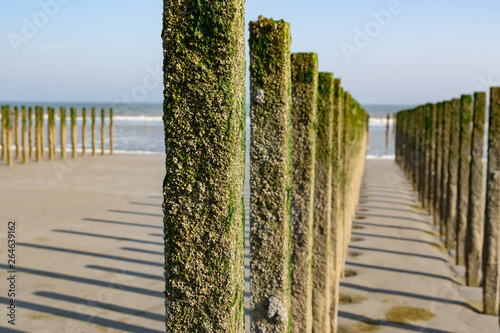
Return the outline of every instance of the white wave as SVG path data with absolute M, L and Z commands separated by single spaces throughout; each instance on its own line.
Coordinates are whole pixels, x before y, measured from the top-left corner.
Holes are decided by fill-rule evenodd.
M 375 126 L 386 125 L 387 123 L 387 119 L 386 117 L 380 118 L 374 118 L 370 117 L 369 121 L 369 125 L 371 126 Z M 389 124 L 393 124 L 395 123 L 395 119 L 390 117 Z
M 366 159 L 373 160 L 380 160 L 378 159 L 387 160 L 393 160 L 395 159 L 395 155 L 384 155 L 380 156 L 368 154 L 367 156 L 366 154 Z

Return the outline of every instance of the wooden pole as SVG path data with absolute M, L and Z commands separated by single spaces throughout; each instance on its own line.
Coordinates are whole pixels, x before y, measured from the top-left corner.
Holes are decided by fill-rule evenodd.
M 429 138 L 429 159 L 427 167 L 429 172 L 428 173 L 428 180 L 427 178 L 428 186 L 427 185 L 428 210 L 430 215 L 433 216 L 434 212 L 434 186 L 436 174 L 435 166 L 436 154 L 436 140 L 437 118 L 437 104 L 430 104 L 429 107 L 429 121 L 430 123 L 429 127 L 430 131 Z
M 447 218 L 447 210 L 446 206 L 447 200 L 447 192 L 448 180 L 449 164 L 450 138 L 450 130 L 452 114 L 452 106 L 451 101 L 445 101 L 444 104 L 443 122 L 442 151 L 442 158 L 441 181 L 440 206 L 440 219 L 441 225 L 440 229 L 442 237 L 447 235 L 447 224 L 446 226 Z
M 33 147 L 34 139 L 33 117 L 33 110 L 31 106 L 28 109 L 28 132 L 29 138 L 28 142 L 29 150 L 29 158 L 32 159 L 34 158 L 34 151 Z
M 48 148 L 48 152 L 49 160 L 51 161 L 54 159 L 52 147 L 53 143 L 52 128 L 52 108 L 50 107 L 48 107 L 47 112 L 48 119 L 47 124 L 47 128 Z
M 471 142 L 472 108 L 472 95 L 461 95 L 461 116 L 459 145 L 459 159 L 458 182 L 457 214 L 456 223 L 456 264 L 463 266 L 465 265 L 465 240 L 467 228 L 467 218 L 469 195 L 469 191 L 471 152 Z
M 113 155 L 113 119 L 113 110 L 111 107 L 109 115 L 109 121 L 110 141 L 109 145 L 110 149 L 110 155 Z
M 164 0 L 163 33 L 164 67 L 164 108 L 165 148 L 168 155 L 163 185 L 164 203 L 165 284 L 166 332 L 244 332 L 244 219 L 243 198 L 245 142 L 245 33 L 244 0 L 213 1 L 209 0 Z M 268 312 L 277 322 L 282 303 L 273 304 Z
M 62 106 L 60 109 L 60 137 L 61 159 L 65 159 L 66 158 L 67 148 L 67 138 L 66 117 L 66 109 Z
M 103 107 L 101 110 L 101 155 L 104 156 L 105 152 L 105 112 Z
M 484 170 L 484 165 L 483 161 L 484 149 L 485 120 L 486 116 L 486 93 L 482 92 L 476 92 L 474 96 L 473 126 L 471 152 L 471 165 L 469 185 L 470 186 L 468 207 L 467 220 L 467 226 L 465 246 L 466 278 L 466 286 L 479 287 L 480 283 L 480 272 L 482 251 L 483 239 L 483 202 L 484 196 L 483 192 Z
M 7 107 L 3 106 L 1 108 L 1 118 L 2 116 L 1 123 L 1 127 L 2 131 L 1 142 L 2 151 L 1 156 L 2 160 L 6 160 L 6 141 L 7 143 L 6 134 L 7 133 L 6 126 L 6 111 L 5 113 L 6 108 Z
M 22 116 L 22 134 L 23 138 L 22 142 L 23 146 L 22 145 L 23 159 L 23 164 L 27 164 L 28 162 L 29 155 L 28 148 L 28 137 L 26 115 L 26 107 L 22 105 L 21 114 L 22 112 L 21 118 Z
M 13 163 L 12 140 L 12 126 L 11 121 L 10 106 L 6 106 L 6 122 L 7 136 L 6 134 L 7 140 L 7 165 L 12 167 Z
M 19 119 L 19 110 L 17 106 L 15 106 L 14 109 L 14 124 L 13 128 L 14 128 L 15 148 L 15 157 L 16 159 L 20 159 L 20 138 Z
M 86 155 L 86 115 L 86 108 L 83 108 L 82 111 L 82 156 L 85 157 Z
M 461 109 L 460 111 L 460 99 L 452 99 L 452 107 L 450 129 L 450 142 L 449 149 L 448 172 L 448 181 L 446 189 L 446 237 L 446 247 L 449 249 L 456 249 L 457 219 L 458 175 L 459 164 L 460 134 Z
M 385 154 L 388 155 L 389 153 L 389 145 L 390 121 L 391 117 L 389 112 L 387 115 L 386 132 L 386 137 L 385 150 Z
M 291 332 L 312 332 L 312 259 L 313 237 L 315 155 L 315 140 L 316 104 L 318 85 L 317 55 L 313 53 L 292 53 L 292 60 L 292 145 L 293 177 L 291 193 L 292 203 L 291 215 L 292 231 L 291 282 L 291 302 L 292 306 L 291 315 Z
M 488 161 L 486 202 L 484 228 L 483 267 L 483 279 L 484 313 L 491 315 L 498 315 L 499 309 L 499 259 L 498 255 L 499 251 L 500 223 L 500 87 L 492 87 L 490 90 L 490 108 L 489 119 L 488 142 Z
M 71 127 L 72 147 L 72 157 L 73 159 L 77 158 L 77 137 L 76 118 L 76 108 L 71 108 Z
M 442 175 L 443 143 L 443 128 L 444 123 L 443 119 L 444 115 L 444 103 L 442 102 L 437 103 L 436 126 L 436 135 L 435 139 L 436 150 L 435 154 L 436 154 L 435 162 L 434 166 L 435 170 L 434 193 L 434 224 L 440 226 L 440 233 L 442 236 L 441 223 L 441 212 L 440 208 L 441 190 Z
M 45 145 L 44 126 L 44 108 L 42 107 L 40 107 L 40 133 L 41 139 L 40 137 L 41 151 L 41 158 L 44 158 L 45 156 Z
M 95 108 L 92 108 L 92 156 L 95 156 L 96 154 L 96 119 Z
M 334 84 L 333 73 L 318 73 L 318 91 L 316 149 L 316 159 L 314 197 L 314 217 L 313 270 L 312 274 L 313 284 L 312 306 L 313 320 L 313 331 L 318 332 L 330 332 L 331 279 L 333 256 L 331 240 L 332 198 L 332 172 L 333 146 Z

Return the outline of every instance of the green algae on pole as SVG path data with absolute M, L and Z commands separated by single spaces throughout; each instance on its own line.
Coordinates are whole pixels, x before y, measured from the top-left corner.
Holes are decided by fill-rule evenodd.
M 313 275 L 312 273 L 313 283 L 312 308 L 313 318 L 313 332 L 330 332 L 330 318 L 329 313 L 331 302 L 330 286 L 333 261 L 333 255 L 331 242 L 332 178 L 332 164 L 333 154 L 338 152 L 334 150 L 333 143 L 334 85 L 333 73 L 318 73 L 317 124 L 315 166 L 314 212 Z
M 244 217 L 243 198 L 245 143 L 245 75 L 244 0 L 219 1 L 197 0 L 164 0 L 163 24 L 164 76 L 164 110 L 163 117 L 165 133 L 166 170 L 163 185 L 164 204 L 165 282 L 166 332 L 244 332 Z
M 458 188 L 456 226 L 456 264 L 463 266 L 465 265 L 465 236 L 467 229 L 467 217 L 469 194 L 470 166 L 471 159 L 470 155 L 471 151 L 471 135 L 472 113 L 472 95 L 461 95 L 461 118 L 460 127 L 461 125 L 459 142 L 460 146 L 459 151 Z
M 483 238 L 483 200 L 484 196 L 483 192 L 484 168 L 483 162 L 486 109 L 486 93 L 477 91 L 474 95 L 473 125 L 472 136 L 471 155 L 468 208 L 467 217 L 467 227 L 465 245 L 466 282 L 467 286 L 479 287 L 480 283 L 480 272 Z
M 492 87 L 490 90 L 490 106 L 488 136 L 488 151 L 487 184 L 484 228 L 483 263 L 483 291 L 484 313 L 491 315 L 498 315 L 499 309 L 499 260 L 498 255 L 499 251 L 500 225 L 500 87 Z
M 20 141 L 19 122 L 19 110 L 17 106 L 15 106 L 14 109 L 14 127 L 13 125 L 15 144 L 15 158 L 19 160 L 20 154 Z
M 66 110 L 63 106 L 60 109 L 60 144 L 61 154 L 60 152 L 61 159 L 65 159 L 66 157 L 67 138 L 66 119 Z
M 77 115 L 76 114 L 76 108 L 72 108 L 70 109 L 71 113 L 71 131 L 72 151 L 72 157 L 73 159 L 77 158 L 77 136 L 76 119 Z
M 331 212 L 331 233 L 330 248 L 332 264 L 330 267 L 330 305 L 329 309 L 330 329 L 330 333 L 336 333 L 338 322 L 339 285 L 341 265 L 343 261 L 340 257 L 344 237 L 342 231 L 341 216 L 341 192 L 340 192 L 342 180 L 342 137 L 343 111 L 342 107 L 343 93 L 340 79 L 334 79 L 334 105 L 333 112 L 332 155 L 332 180 L 331 191 L 332 195 L 331 202 L 332 207 Z M 328 333 L 328 326 L 324 329 Z
M 459 166 L 460 132 L 460 124 L 461 116 L 460 99 L 452 99 L 452 104 L 450 124 L 450 140 L 448 166 L 448 180 L 446 190 L 446 247 L 449 249 L 455 249 L 456 244 L 457 222 L 458 173 Z
M 33 145 L 34 137 L 33 118 L 33 110 L 31 106 L 28 109 L 28 132 L 29 140 L 28 138 L 29 154 L 29 158 L 33 158 L 34 156 L 34 152 Z
M 440 210 L 440 230 L 441 236 L 445 236 L 447 233 L 447 227 L 446 225 L 447 219 L 446 215 L 447 211 L 446 207 L 447 199 L 447 190 L 448 178 L 449 164 L 450 138 L 450 131 L 452 112 L 452 108 L 451 101 L 444 101 L 443 119 L 442 142 L 442 154 L 441 177 L 441 184 L 439 208 Z
M 101 155 L 103 156 L 105 153 L 105 112 L 103 107 L 101 110 Z
M 428 210 L 430 215 L 432 216 L 434 212 L 434 186 L 436 175 L 435 165 L 436 153 L 436 140 L 437 118 L 437 104 L 430 104 L 429 106 L 430 118 L 429 123 L 430 121 L 429 148 L 429 162 L 427 167 L 429 172 L 428 173 L 428 183 L 427 190 Z
M 113 109 L 111 108 L 109 112 L 109 126 L 110 140 L 109 138 L 110 155 L 113 155 Z
M 290 25 L 283 20 L 277 21 L 260 16 L 258 20 L 249 23 L 251 118 L 250 158 L 250 185 L 251 189 L 250 212 L 251 235 L 250 240 L 251 304 L 250 315 L 252 319 L 250 330 L 254 332 L 288 332 L 290 328 L 290 250 L 291 231 L 290 218 L 290 191 L 292 179 L 291 142 L 291 91 Z
M 291 195 L 292 250 L 291 257 L 291 293 L 292 315 L 291 332 L 312 332 L 312 260 L 313 234 L 314 196 L 316 117 L 318 83 L 317 54 L 313 53 L 292 53 L 292 110 L 291 114 L 292 128 L 292 151 L 293 177 Z
M 440 203 L 441 193 L 442 171 L 442 164 L 443 152 L 442 148 L 443 144 L 443 132 L 444 103 L 442 102 L 437 103 L 436 126 L 436 134 L 435 139 L 436 150 L 435 155 L 436 155 L 434 168 L 435 168 L 434 195 L 434 203 L 433 201 L 434 209 L 434 224 L 441 226 L 441 218 Z M 441 229 L 441 234 L 443 232 Z
M 82 157 L 85 157 L 86 155 L 86 108 L 83 108 L 82 111 Z
M 96 154 L 96 117 L 95 108 L 92 108 L 91 115 L 92 122 L 91 126 L 92 140 L 92 156 L 95 156 Z
M 26 117 L 26 107 L 22 106 L 21 112 L 22 124 L 22 149 L 23 161 L 22 159 L 23 164 L 27 164 L 29 155 L 28 154 L 28 137 Z

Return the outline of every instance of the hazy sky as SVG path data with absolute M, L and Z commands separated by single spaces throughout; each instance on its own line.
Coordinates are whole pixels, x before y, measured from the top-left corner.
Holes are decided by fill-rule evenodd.
M 473 1 L 469 0 L 307 0 L 247 0 L 246 5 L 247 23 L 260 15 L 287 20 L 291 24 L 293 52 L 318 52 L 320 71 L 332 72 L 342 79 L 343 85 L 361 103 L 390 104 L 394 103 L 415 104 L 440 101 L 478 90 L 484 91 L 491 85 L 500 85 L 500 0 Z M 110 102 L 129 98 L 133 101 L 162 102 L 161 66 L 162 54 L 160 33 L 163 0 L 0 0 L 0 101 L 55 101 Z

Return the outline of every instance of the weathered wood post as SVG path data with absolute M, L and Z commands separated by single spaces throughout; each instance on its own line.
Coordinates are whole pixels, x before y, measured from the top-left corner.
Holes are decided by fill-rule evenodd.
M 332 280 L 330 275 L 332 271 L 333 261 L 333 256 L 331 240 L 332 198 L 332 164 L 333 154 L 337 152 L 333 150 L 334 120 L 334 79 L 332 73 L 318 73 L 317 124 L 315 169 L 314 208 L 314 217 L 313 270 L 312 276 L 313 280 L 312 310 L 313 314 L 313 332 L 330 332 L 330 322 L 331 288 L 330 284 Z
M 29 157 L 31 160 L 34 156 L 34 151 L 33 147 L 34 141 L 34 137 L 33 118 L 33 110 L 31 106 L 28 109 L 28 132 L 29 140 L 28 138 L 29 153 Z
M 52 120 L 51 125 L 52 146 L 51 147 L 52 151 L 52 155 L 55 159 L 56 153 L 57 140 L 56 129 L 55 112 L 55 108 L 51 108 L 51 116 Z
M 447 227 L 446 223 L 447 221 L 447 190 L 449 169 L 450 135 L 450 130 L 452 114 L 452 106 L 451 101 L 445 101 L 444 104 L 443 120 L 442 143 L 442 157 L 441 180 L 441 189 L 439 206 L 440 212 L 440 226 L 441 236 L 447 236 Z
M 436 159 L 436 150 L 437 116 L 437 104 L 430 104 L 429 109 L 430 114 L 430 118 L 429 153 L 429 163 L 427 167 L 429 171 L 428 176 L 428 185 L 427 189 L 428 191 L 427 195 L 428 199 L 428 207 L 429 213 L 432 217 L 434 213 L 434 192 L 436 177 L 435 163 Z
M 499 259 L 498 255 L 499 251 L 500 225 L 500 87 L 492 87 L 490 90 L 490 106 L 488 136 L 488 154 L 487 185 L 484 230 L 483 263 L 483 289 L 484 313 L 491 315 L 498 315 L 499 309 Z
M 40 145 L 41 153 L 41 158 L 44 158 L 45 156 L 45 144 L 44 125 L 45 127 L 44 120 L 44 108 L 42 107 L 40 107 L 40 115 L 39 113 L 40 119 L 40 141 L 41 147 Z
M 77 116 L 76 112 L 76 108 L 71 108 L 71 128 L 72 148 L 72 157 L 73 159 L 77 158 L 77 135 L 76 120 Z
M 101 155 L 104 156 L 105 152 L 105 112 L 103 107 L 101 110 Z
M 448 181 L 446 191 L 446 247 L 449 249 L 456 249 L 457 222 L 457 208 L 458 186 L 459 153 L 460 147 L 460 119 L 461 121 L 460 99 L 452 99 L 452 108 L 450 124 L 450 141 L 448 167 Z
M 459 154 L 458 187 L 457 207 L 456 228 L 456 264 L 464 266 L 465 264 L 465 240 L 467 228 L 467 218 L 469 195 L 470 167 L 471 159 L 471 143 L 472 107 L 472 95 L 461 95 L 461 124 L 459 143 L 460 143 Z
M 92 156 L 95 156 L 96 154 L 96 119 L 95 108 L 92 108 Z
M 35 106 L 35 141 L 36 155 L 35 153 L 36 158 L 36 162 L 40 162 L 41 161 L 41 157 L 40 138 L 40 111 L 38 106 Z
M 331 238 L 330 243 L 332 262 L 330 269 L 330 305 L 329 309 L 330 329 L 330 333 L 336 333 L 338 324 L 339 285 L 340 275 L 342 267 L 343 261 L 341 257 L 344 237 L 342 227 L 341 197 L 342 175 L 342 139 L 343 117 L 342 100 L 343 102 L 343 92 L 340 79 L 334 79 L 334 96 L 332 146 L 332 174 L 331 197 Z M 324 329 L 328 332 L 328 328 Z
M 10 110 L 10 106 L 6 106 L 6 135 L 7 151 L 6 149 L 7 165 L 12 167 L 13 163 L 12 140 L 12 124 Z
M 48 106 L 47 110 L 47 114 L 48 118 L 47 121 L 47 126 L 48 150 L 48 157 L 51 162 L 54 158 L 52 146 L 53 146 L 53 137 L 52 133 L 53 119 L 53 115 L 52 108 Z
M 423 106 L 423 110 L 424 124 L 425 129 L 424 136 L 424 163 L 422 167 L 424 171 L 422 179 L 422 203 L 424 208 L 430 213 L 429 202 L 429 198 L 430 176 L 431 171 L 430 168 L 431 152 L 432 130 L 432 118 L 431 111 L 432 105 L 429 103 Z
M 27 126 L 26 111 L 26 107 L 22 106 L 21 112 L 22 124 L 22 146 L 23 164 L 27 164 L 29 155 L 28 154 L 28 137 Z
M 66 111 L 65 107 L 61 107 L 60 110 L 60 144 L 61 154 L 60 152 L 61 159 L 65 159 L 66 157 L 67 143 L 67 138 L 66 117 Z
M 349 165 L 349 157 L 351 153 L 350 142 L 351 128 L 349 128 L 350 116 L 351 95 L 348 91 L 344 91 L 343 96 L 342 108 L 341 112 L 343 113 L 342 120 L 342 172 L 341 195 L 341 217 L 342 215 L 340 226 L 342 229 L 342 236 L 340 254 L 339 253 L 341 262 L 339 264 L 341 268 L 340 276 L 344 278 L 344 264 L 347 252 L 347 247 L 350 240 L 350 235 L 348 232 L 348 226 L 350 217 L 349 196 L 349 185 L 351 181 Z
M 443 235 L 443 231 L 441 228 L 441 209 L 440 204 L 441 194 L 442 172 L 443 146 L 444 115 L 444 102 L 439 102 L 436 107 L 437 111 L 436 118 L 437 121 L 436 126 L 436 139 L 435 143 L 436 147 L 436 155 L 434 169 L 435 167 L 434 195 L 434 224 L 440 226 L 440 234 Z
M 386 130 L 386 135 L 385 150 L 385 154 L 388 155 L 389 153 L 389 139 L 390 125 L 390 121 L 391 117 L 389 112 L 387 115 L 386 121 L 387 119 Z
M 15 158 L 18 159 L 20 158 L 20 139 L 19 120 L 19 110 L 17 106 L 14 106 L 14 124 L 13 129 L 14 129 L 15 149 Z
M 312 332 L 312 258 L 313 236 L 314 196 L 315 144 L 315 137 L 316 105 L 318 82 L 317 55 L 313 53 L 292 53 L 292 142 L 293 176 L 291 193 L 292 203 L 291 215 L 292 233 L 291 280 L 292 332 Z
M 113 109 L 111 108 L 109 112 L 109 133 L 110 137 L 109 141 L 110 141 L 109 145 L 110 149 L 110 155 L 113 155 L 113 118 Z
M 201 0 L 164 0 L 163 24 L 164 76 L 164 115 L 166 162 L 166 171 L 163 185 L 164 203 L 165 282 L 166 332 L 244 332 L 244 220 L 243 197 L 245 140 L 245 75 L 244 0 L 217 1 Z
M 251 293 L 251 332 L 288 332 L 290 328 L 290 245 L 291 239 L 290 210 L 291 200 L 290 193 L 292 178 L 291 139 L 291 70 L 290 47 L 291 40 L 289 24 L 283 20 L 277 21 L 260 16 L 258 21 L 252 21 L 249 26 L 251 115 L 250 167 L 251 205 L 250 223 L 251 227 L 250 247 Z
M 2 160 L 6 160 L 6 139 L 5 137 L 6 133 L 5 118 L 6 120 L 5 110 L 5 106 L 2 105 L 1 108 L 1 131 L 2 129 L 1 138 L 1 149 L 2 147 L 1 158 Z
M 470 186 L 467 218 L 467 228 L 465 246 L 466 280 L 467 286 L 479 287 L 480 282 L 480 273 L 483 239 L 483 202 L 484 196 L 483 192 L 484 168 L 483 158 L 484 152 L 484 142 L 486 109 L 486 93 L 482 92 L 478 92 L 474 94 L 474 106 L 471 154 L 470 179 L 469 182 Z
M 82 111 L 82 156 L 85 157 L 86 155 L 86 115 L 86 108 L 83 108 Z

